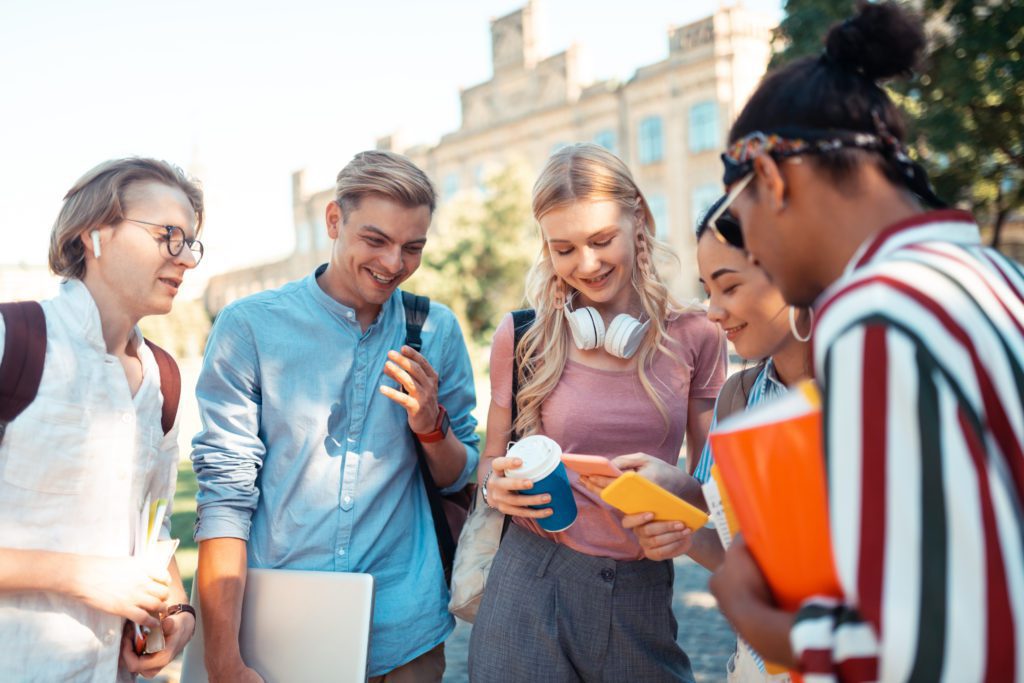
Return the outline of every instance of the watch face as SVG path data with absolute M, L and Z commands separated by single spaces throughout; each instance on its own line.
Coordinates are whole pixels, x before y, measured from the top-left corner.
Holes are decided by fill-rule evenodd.
M 443 415 L 439 429 L 443 437 L 446 437 L 450 427 L 450 418 L 446 410 Z

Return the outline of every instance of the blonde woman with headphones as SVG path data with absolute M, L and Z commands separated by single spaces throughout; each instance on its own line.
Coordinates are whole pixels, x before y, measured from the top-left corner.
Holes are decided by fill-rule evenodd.
M 672 562 L 647 560 L 634 535 L 621 527 L 621 515 L 585 488 L 575 473 L 568 474 L 578 514 L 565 531 L 547 532 L 540 525 L 552 514 L 549 494 L 530 495 L 531 481 L 505 475 L 523 462 L 504 453 L 511 436 L 543 435 L 555 441 L 564 452 L 612 457 L 641 451 L 676 465 L 685 435 L 691 464 L 704 446 L 715 398 L 725 378 L 724 339 L 702 310 L 686 310 L 672 299 L 654 264 L 667 248 L 656 239 L 654 221 L 646 200 L 623 162 L 600 146 L 576 143 L 551 156 L 533 189 L 533 211 L 544 243 L 527 277 L 527 298 L 537 317 L 514 349 L 513 316 L 506 316 L 496 332 L 491 357 L 492 396 L 487 427 L 487 444 L 479 470 L 485 503 L 512 518 L 495 558 L 471 638 L 469 672 L 472 681 L 694 680 L 688 657 L 676 643 L 677 625 L 671 610 L 673 575 Z M 513 366 L 519 372 L 513 407 Z

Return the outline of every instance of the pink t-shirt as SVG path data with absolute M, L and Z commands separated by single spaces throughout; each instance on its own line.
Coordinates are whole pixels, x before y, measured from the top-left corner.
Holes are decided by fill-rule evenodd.
M 686 431 L 688 399 L 716 398 L 726 376 L 725 342 L 718 328 L 702 313 L 682 313 L 667 323 L 668 336 L 677 342 L 669 347 L 680 360 L 659 353 L 648 376 L 668 412 L 668 429 L 656 405 L 644 390 L 635 369 L 619 371 L 596 369 L 569 359 L 555 389 L 546 399 L 541 410 L 542 428 L 540 432 L 556 441 L 564 452 L 612 457 L 635 452 L 645 452 L 676 465 Z M 579 512 L 576 522 L 565 532 L 551 533 L 541 530 L 534 521 L 516 516 L 513 521 L 539 535 L 586 554 L 622 560 L 640 559 L 643 553 L 632 532 L 621 528 L 622 514 L 588 491 L 579 481 L 578 474 L 568 471 Z M 504 318 L 494 334 L 490 368 L 492 400 L 502 408 L 511 406 L 513 327 L 511 313 Z

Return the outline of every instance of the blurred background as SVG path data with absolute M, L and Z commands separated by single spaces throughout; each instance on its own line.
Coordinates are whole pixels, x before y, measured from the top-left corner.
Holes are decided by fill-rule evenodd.
M 189 275 L 172 314 L 143 321 L 145 334 L 177 355 L 185 377 L 180 426 L 183 463 L 174 521 L 183 573 L 190 582 L 196 554 L 191 541 L 195 486 L 186 456 L 199 423 L 192 393 L 209 327 L 222 307 L 236 298 L 304 276 L 329 257 L 324 213 L 337 173 L 357 151 L 374 148 L 399 151 L 424 168 L 441 196 L 422 267 L 404 287 L 444 302 L 460 317 L 473 357 L 481 409 L 488 405 L 487 356 L 491 335 L 504 312 L 521 306 L 523 277 L 540 244 L 530 212 L 530 186 L 548 155 L 563 145 L 583 140 L 603 145 L 629 164 L 654 213 L 659 235 L 673 247 L 680 260 L 661 266 L 679 299 L 699 298 L 692 233 L 697 218 L 722 190 L 719 157 L 731 123 L 767 69 L 799 56 L 818 54 L 826 28 L 852 13 L 852 0 L 638 0 L 628 3 L 599 0 L 385 0 L 356 4 L 320 0 L 145 3 L 110 0 L 77 3 L 42 0 L 0 0 L 0 300 L 47 298 L 58 288 L 46 265 L 49 232 L 65 191 L 89 168 L 108 158 L 136 155 L 168 159 L 202 181 L 207 203 L 204 263 Z M 1020 261 L 1024 255 L 1024 1 L 906 0 L 927 20 L 928 58 L 920 72 L 889 87 L 908 115 L 912 153 L 926 165 L 941 195 L 976 213 L 986 240 Z M 680 597 L 680 609 L 702 609 L 729 649 L 728 629 L 699 585 Z

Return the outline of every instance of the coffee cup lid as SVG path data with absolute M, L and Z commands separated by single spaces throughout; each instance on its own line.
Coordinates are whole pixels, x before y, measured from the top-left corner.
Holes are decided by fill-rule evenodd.
M 509 477 L 528 479 L 532 481 L 539 481 L 556 469 L 561 460 L 562 450 L 555 441 L 543 435 L 530 435 L 513 444 L 505 456 L 519 458 L 523 464 L 518 468 L 507 470 L 505 474 Z

